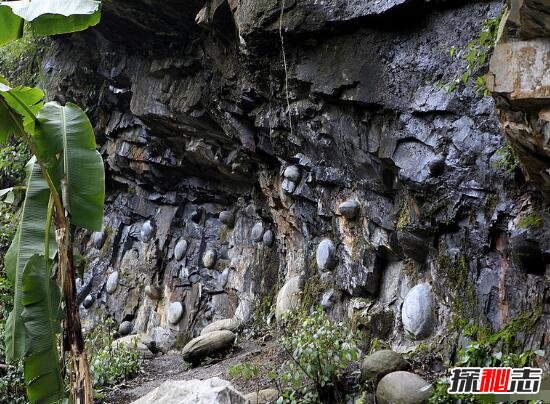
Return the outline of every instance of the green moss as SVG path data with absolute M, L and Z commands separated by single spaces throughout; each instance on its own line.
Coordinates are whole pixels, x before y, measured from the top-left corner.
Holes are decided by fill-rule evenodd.
M 443 279 L 443 286 L 448 299 L 450 300 L 452 316 L 450 330 L 461 331 L 469 324 L 470 320 L 478 317 L 476 311 L 477 301 L 474 288 L 474 283 L 469 280 L 469 267 L 464 254 L 459 254 L 457 258 L 451 259 L 441 247 L 438 259 L 439 272 Z
M 543 224 L 543 219 L 541 216 L 537 215 L 526 215 L 521 218 L 518 222 L 517 227 L 520 228 L 529 228 L 535 230 L 542 228 Z
M 308 277 L 304 285 L 302 296 L 302 304 L 305 309 L 309 309 L 312 307 L 318 307 L 320 299 L 324 291 L 330 287 L 328 283 L 321 281 L 320 277 L 317 273 L 315 275 Z
M 112 241 L 112 237 L 113 229 L 109 226 L 105 226 L 105 240 L 100 250 L 100 254 L 99 255 L 102 259 L 106 257 L 110 249 L 110 248 Z
M 273 288 L 269 293 L 265 294 L 258 299 L 255 304 L 253 309 L 251 318 L 252 322 L 250 328 L 256 333 L 261 333 L 265 329 L 266 325 L 266 319 L 270 317 L 273 312 L 273 307 L 275 302 L 276 288 Z
M 410 205 L 408 199 L 404 204 L 399 214 L 398 220 L 396 224 L 397 231 L 398 230 L 402 230 L 406 228 L 410 223 Z
M 411 282 L 416 283 L 421 277 L 420 270 L 420 266 L 417 262 L 410 258 L 406 258 L 403 262 L 402 272 L 409 278 Z

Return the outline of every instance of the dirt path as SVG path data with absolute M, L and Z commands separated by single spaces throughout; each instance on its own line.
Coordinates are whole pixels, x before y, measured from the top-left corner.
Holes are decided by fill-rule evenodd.
M 231 381 L 235 387 L 244 394 L 268 387 L 274 387 L 272 382 L 267 375 L 270 370 L 279 367 L 285 358 L 285 354 L 281 347 L 273 342 L 269 342 L 261 345 L 253 341 L 245 341 L 237 347 L 223 359 L 213 360 L 205 365 L 190 369 L 179 354 L 170 354 L 159 356 L 153 359 L 145 361 L 141 374 L 115 389 L 105 392 L 106 396 L 101 402 L 111 404 L 124 404 L 129 403 L 143 396 L 167 380 L 178 380 L 205 379 L 216 376 Z M 260 367 L 262 373 L 258 379 L 247 381 L 239 379 L 230 379 L 228 372 L 229 367 L 240 363 L 248 363 Z

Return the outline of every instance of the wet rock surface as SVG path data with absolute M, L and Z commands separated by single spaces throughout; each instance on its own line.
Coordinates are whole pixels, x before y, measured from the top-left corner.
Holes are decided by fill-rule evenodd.
M 82 313 L 86 328 L 93 327 L 102 311 L 119 323 L 131 320 L 135 332 L 151 335 L 160 329 L 169 335 L 166 345 L 193 338 L 208 324 L 238 315 L 249 322 L 256 304 L 276 295 L 278 287 L 299 276 L 304 280 L 304 290 L 317 290 L 332 318 L 343 318 L 359 311 L 364 319 L 389 319 L 387 327 L 365 328 L 366 335 L 384 334 L 394 349 L 414 346 L 404 332 L 402 310 L 409 314 L 406 293 L 417 284 L 431 282 L 433 306 L 437 316 L 426 339 L 448 335 L 454 315 L 478 321 L 495 330 L 521 313 L 543 307 L 548 298 L 542 274 L 547 272 L 550 240 L 542 190 L 526 183 L 524 175 L 495 168 L 503 142 L 499 122 L 528 122 L 528 128 L 511 124 L 507 130 L 545 132 L 546 107 L 534 106 L 520 116 L 508 108 L 504 119 L 496 116 L 494 100 L 477 96 L 469 86 L 448 94 L 437 89 L 437 81 L 450 79 L 462 61 L 450 59 L 445 46 L 461 48 L 477 35 L 484 19 L 498 15 L 504 2 L 422 2 L 413 0 L 368 2 L 297 2 L 283 11 L 282 24 L 287 65 L 285 70 L 279 36 L 280 5 L 270 2 L 243 1 L 228 8 L 221 18 L 194 20 L 205 4 L 199 0 L 149 11 L 147 21 L 140 21 L 132 12 L 150 8 L 142 1 L 120 3 L 104 0 L 102 23 L 87 32 L 56 38 L 44 59 L 43 76 L 49 98 L 86 104 L 106 166 L 108 188 L 105 221 L 105 238 L 100 249 L 93 247 L 89 233 L 80 232 L 74 236 L 90 267 L 78 282 L 79 294 L 96 296 L 94 304 Z M 522 146 L 526 158 L 536 154 L 532 178 L 545 176 L 544 136 Z M 315 252 L 324 238 L 334 243 L 336 266 L 319 272 Z M 525 223 L 515 220 L 525 213 L 543 218 L 526 245 L 518 244 L 515 236 Z M 338 208 L 346 200 L 360 201 L 360 212 L 349 221 Z M 169 304 L 181 301 L 182 315 L 176 325 L 167 318 Z M 524 269 L 532 264 L 521 258 L 535 247 L 539 253 L 536 272 Z M 522 338 L 525 348 L 539 349 L 541 338 Z M 163 294 L 152 300 L 144 287 L 157 284 Z M 206 265 L 203 259 L 209 250 L 216 251 L 215 265 Z M 265 234 L 272 229 L 278 240 L 268 249 Z M 475 297 L 458 313 L 453 301 L 466 301 L 468 295 Z M 372 303 L 356 310 L 356 299 L 366 299 Z M 177 245 L 181 239 L 188 241 L 185 255 Z M 542 321 L 532 335 L 544 336 Z M 222 212 L 233 212 L 234 221 L 226 220 Z M 407 326 L 422 336 L 424 327 Z M 458 281 L 467 286 L 461 289 L 449 287 Z M 527 101 L 537 94 L 521 91 Z M 511 92 L 503 88 L 500 95 L 506 99 Z M 117 271 L 118 282 L 107 281 Z M 520 40 L 543 42 L 540 37 Z

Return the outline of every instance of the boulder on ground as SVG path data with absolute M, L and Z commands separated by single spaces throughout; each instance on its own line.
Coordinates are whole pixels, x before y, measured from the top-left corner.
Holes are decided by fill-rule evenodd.
M 397 371 L 406 369 L 408 367 L 408 363 L 404 360 L 400 354 L 391 350 L 379 350 L 365 357 L 361 366 L 361 371 L 363 380 L 373 380 L 377 381 L 387 374 Z
M 377 403 L 382 404 L 421 404 L 427 402 L 433 391 L 432 385 L 414 373 L 403 371 L 396 371 L 388 374 L 381 379 L 377 387 L 376 392 Z
M 240 326 L 241 323 L 235 318 L 229 318 L 227 319 L 223 319 L 215 321 L 208 325 L 204 327 L 200 334 L 203 335 L 213 331 L 224 330 L 228 330 L 232 332 L 236 332 Z
M 158 387 L 143 397 L 142 397 L 131 404 L 245 404 L 247 401 L 244 396 L 235 389 L 230 382 L 216 377 L 204 380 L 183 380 L 179 381 L 171 380 L 166 381 Z
M 269 389 L 264 389 L 257 392 L 253 392 L 245 395 L 246 400 L 247 399 L 249 404 L 266 404 L 275 403 L 279 396 L 279 392 L 276 390 L 271 388 Z
M 188 362 L 195 363 L 199 362 L 205 358 L 224 351 L 230 348 L 234 343 L 236 336 L 234 333 L 228 330 L 219 330 L 210 332 L 195 338 L 188 342 L 184 347 L 182 351 L 183 359 Z
M 135 349 L 140 353 L 143 358 L 151 358 L 154 356 L 152 352 L 147 345 L 149 339 L 147 336 L 137 335 L 127 335 L 112 342 L 112 347 L 114 348 L 125 347 L 129 349 Z

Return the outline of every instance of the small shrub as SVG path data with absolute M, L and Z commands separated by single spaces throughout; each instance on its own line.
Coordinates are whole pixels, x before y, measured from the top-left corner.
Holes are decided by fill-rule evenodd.
M 23 377 L 23 367 L 21 362 L 16 366 L 8 366 L 3 374 L 1 369 L 0 371 L 0 404 L 12 404 L 27 403 L 26 393 L 26 389 Z
M 99 390 L 105 387 L 112 387 L 130 378 L 138 373 L 141 368 L 141 356 L 138 350 L 122 345 L 122 344 L 115 347 L 112 345 L 115 333 L 113 329 L 114 322 L 110 321 L 102 321 L 88 337 L 86 342 L 89 355 L 90 368 L 95 388 Z
M 246 381 L 256 378 L 260 375 L 260 368 L 254 365 L 247 363 L 240 363 L 230 367 L 228 370 L 229 377 L 233 379 L 240 378 Z
M 474 89 L 479 95 L 488 96 L 488 91 L 484 76 L 476 74 L 481 70 L 485 69 L 497 39 L 498 29 L 503 13 L 494 18 L 487 19 L 483 21 L 481 30 L 477 36 L 473 39 L 462 49 L 458 49 L 453 46 L 449 51 L 449 55 L 451 59 L 461 59 L 466 65 L 464 69 L 456 74 L 454 78 L 446 83 L 439 83 L 438 86 L 450 93 L 454 91 L 461 85 L 467 85 L 473 78 L 474 82 Z
M 332 324 L 320 307 L 319 308 L 309 315 L 303 312 L 294 314 L 288 319 L 284 327 L 287 331 L 281 342 L 291 359 L 285 362 L 281 369 L 271 375 L 277 382 L 282 394 L 278 402 L 299 403 L 333 402 L 346 367 L 351 363 L 358 359 L 359 351 L 353 338 L 352 332 L 342 323 Z
M 496 151 L 496 155 L 500 158 L 493 164 L 494 168 L 503 170 L 510 174 L 514 173 L 514 172 L 519 165 L 519 163 L 515 156 L 511 147 L 509 144 L 506 144 L 500 148 Z

